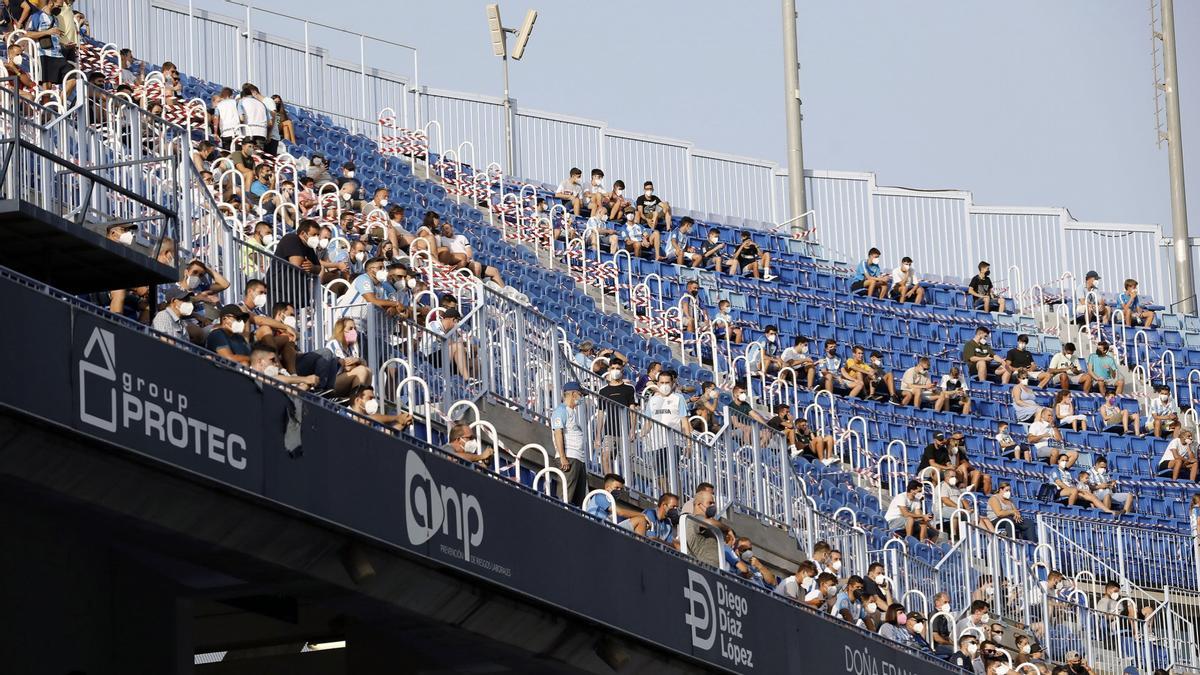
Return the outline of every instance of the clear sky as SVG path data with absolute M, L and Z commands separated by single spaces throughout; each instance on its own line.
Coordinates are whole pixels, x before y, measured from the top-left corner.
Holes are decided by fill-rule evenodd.
M 806 167 L 875 172 L 881 185 L 972 190 L 978 204 L 1066 207 L 1080 220 L 1171 225 L 1165 149 L 1155 145 L 1148 3 L 1144 0 L 1044 0 L 970 1 L 798 0 Z M 512 66 L 512 93 L 521 106 L 607 121 L 614 128 L 689 140 L 700 148 L 785 162 L 781 14 L 778 0 L 607 0 L 600 2 L 502 0 L 504 22 L 515 27 L 530 6 L 541 12 L 525 58 Z M 421 83 L 435 88 L 501 95 L 500 63 L 491 52 L 482 0 L 342 0 L 334 4 L 256 0 L 254 4 L 414 44 L 421 49 Z M 1192 233 L 1200 235 L 1200 0 L 1176 0 L 1176 23 Z M 255 28 L 295 36 L 298 31 L 261 19 Z M 206 0 L 196 4 L 236 15 L 239 7 Z M 344 51 L 333 46 L 344 57 L 357 60 L 357 43 Z

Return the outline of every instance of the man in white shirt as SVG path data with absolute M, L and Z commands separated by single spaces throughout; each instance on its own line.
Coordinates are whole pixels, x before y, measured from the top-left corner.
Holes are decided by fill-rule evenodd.
M 1039 387 L 1046 387 L 1052 379 L 1056 378 L 1061 389 L 1068 390 L 1071 384 L 1079 385 L 1084 392 L 1089 392 L 1092 382 L 1086 368 L 1075 355 L 1076 349 L 1074 343 L 1068 342 L 1063 344 L 1062 349 L 1052 357 L 1048 369 L 1043 373 L 1039 382 Z
M 604 177 L 604 172 L 598 168 L 593 168 L 591 172 L 589 184 L 584 189 L 584 197 L 590 208 L 590 214 L 593 218 L 597 218 L 602 221 L 605 220 L 606 213 L 605 204 L 608 197 L 608 191 L 605 189 L 603 181 Z
M 924 290 L 912 267 L 912 259 L 906 256 L 901 259 L 901 264 L 891 272 L 892 284 L 892 297 L 901 303 L 908 302 L 919 305 L 923 303 L 924 295 Z
M 675 370 L 663 370 L 657 376 L 656 391 L 648 400 L 644 408 L 645 412 L 658 424 L 644 423 L 639 435 L 643 437 L 650 436 L 650 440 L 645 444 L 651 451 L 650 456 L 655 465 L 655 470 L 662 491 L 668 491 L 667 473 L 670 468 L 668 455 L 678 449 L 677 436 L 670 431 L 678 430 L 686 440 L 687 452 L 690 452 L 690 437 L 691 431 L 688 420 L 686 396 L 674 390 L 677 376 Z M 683 459 L 676 456 L 676 466 Z
M 262 148 L 266 145 L 270 116 L 268 107 L 263 101 L 254 85 L 246 83 L 242 88 L 237 104 L 244 127 L 244 134 L 252 139 Z
M 1061 434 L 1055 421 L 1053 412 L 1049 407 L 1040 409 L 1033 422 L 1028 427 L 1026 439 L 1033 447 L 1034 456 L 1039 459 L 1048 459 L 1051 465 L 1057 464 L 1061 454 L 1068 458 L 1067 468 L 1073 466 L 1078 457 L 1078 452 L 1074 450 L 1068 450 L 1064 452 L 1056 445 L 1052 446 L 1049 442 L 1053 439 L 1061 443 L 1062 439 Z
M 894 532 L 904 531 L 905 536 L 914 536 L 914 531 L 919 531 L 919 540 L 926 541 L 933 515 L 923 513 L 920 496 L 922 491 L 922 484 L 918 481 L 912 480 L 907 484 L 905 492 L 898 493 L 893 497 L 885 514 L 885 520 L 889 529 Z
M 214 97 L 214 117 L 213 122 L 214 130 L 220 138 L 222 148 L 232 151 L 235 138 L 242 134 L 242 123 L 238 104 L 231 89 L 227 87 L 221 89 Z
M 564 206 L 573 212 L 575 216 L 580 216 L 583 202 L 582 197 L 583 190 L 580 182 L 582 175 L 581 169 L 574 167 L 570 171 L 568 178 L 559 184 L 556 189 L 554 196 L 560 200 Z
M 567 482 L 567 495 L 569 503 L 582 506 L 587 490 L 586 451 L 584 447 L 586 422 L 579 404 L 586 393 L 577 382 L 572 381 L 563 385 L 562 401 L 551 414 L 551 424 L 553 443 L 557 457 L 557 466 L 565 474 Z

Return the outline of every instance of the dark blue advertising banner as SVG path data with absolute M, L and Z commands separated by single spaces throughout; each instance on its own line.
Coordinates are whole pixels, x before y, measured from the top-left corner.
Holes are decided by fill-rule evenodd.
M 302 405 L 299 449 L 284 450 L 288 396 L 216 360 L 183 350 L 146 333 L 0 276 L 0 302 L 40 333 L 35 343 L 16 329 L 3 333 L 0 366 L 11 377 L 0 391 L 0 402 L 155 461 L 270 500 L 436 564 L 453 569 L 719 669 L 736 672 L 878 675 L 957 672 L 945 663 L 898 649 L 871 635 L 711 569 L 695 565 L 689 559 L 481 469 L 463 465 L 438 450 L 399 439 L 357 421 L 313 398 Z

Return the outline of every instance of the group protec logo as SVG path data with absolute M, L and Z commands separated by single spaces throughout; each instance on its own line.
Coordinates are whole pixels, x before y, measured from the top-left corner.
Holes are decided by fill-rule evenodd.
M 405 517 L 407 534 L 411 544 L 417 546 L 426 543 L 439 532 L 449 536 L 451 525 L 455 526 L 454 536 L 460 539 L 462 544 L 461 552 L 454 548 L 453 553 L 460 554 L 466 562 L 472 562 L 471 549 L 482 544 L 484 529 L 483 513 L 479 500 L 473 495 L 459 492 L 452 487 L 437 485 L 418 452 L 409 449 L 405 463 Z
M 685 622 L 691 629 L 692 646 L 702 650 L 708 650 L 712 648 L 716 638 L 717 624 L 712 590 L 707 580 L 700 574 L 693 570 L 688 570 L 688 584 L 683 590 L 684 596 L 688 603 L 687 610 L 685 614 Z

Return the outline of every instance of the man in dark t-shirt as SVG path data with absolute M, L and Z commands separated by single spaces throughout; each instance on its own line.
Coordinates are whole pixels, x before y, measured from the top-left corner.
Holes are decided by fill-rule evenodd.
M 624 380 L 624 364 L 618 359 L 613 359 L 609 364 L 605 376 L 607 384 L 598 391 L 600 412 L 603 417 L 603 437 L 601 455 L 603 473 L 612 473 L 611 459 L 614 451 L 622 446 L 622 434 L 631 439 L 635 427 L 635 423 L 628 411 L 639 407 L 635 388 Z
M 992 282 L 990 278 L 990 264 L 985 261 L 981 261 L 978 266 L 979 273 L 968 283 L 968 295 L 971 296 L 974 308 L 989 312 L 994 308 L 1001 313 L 1005 313 L 1005 299 L 994 294 Z
M 219 325 L 210 332 L 206 340 L 206 348 L 225 358 L 232 360 L 243 365 L 250 365 L 251 346 L 243 334 L 250 316 L 248 312 L 240 306 L 235 304 L 230 304 L 221 308 L 219 312 Z
M 652 181 L 645 181 L 644 186 L 644 193 L 636 199 L 635 204 L 638 218 L 638 222 L 645 223 L 650 229 L 654 229 L 660 221 L 671 221 L 670 205 L 654 194 L 654 186 Z
M 316 275 L 320 273 L 321 264 L 315 246 L 320 230 L 318 223 L 311 219 L 304 219 L 300 223 L 296 231 L 285 235 L 280 239 L 274 251 L 274 255 L 287 261 L 310 274 Z

